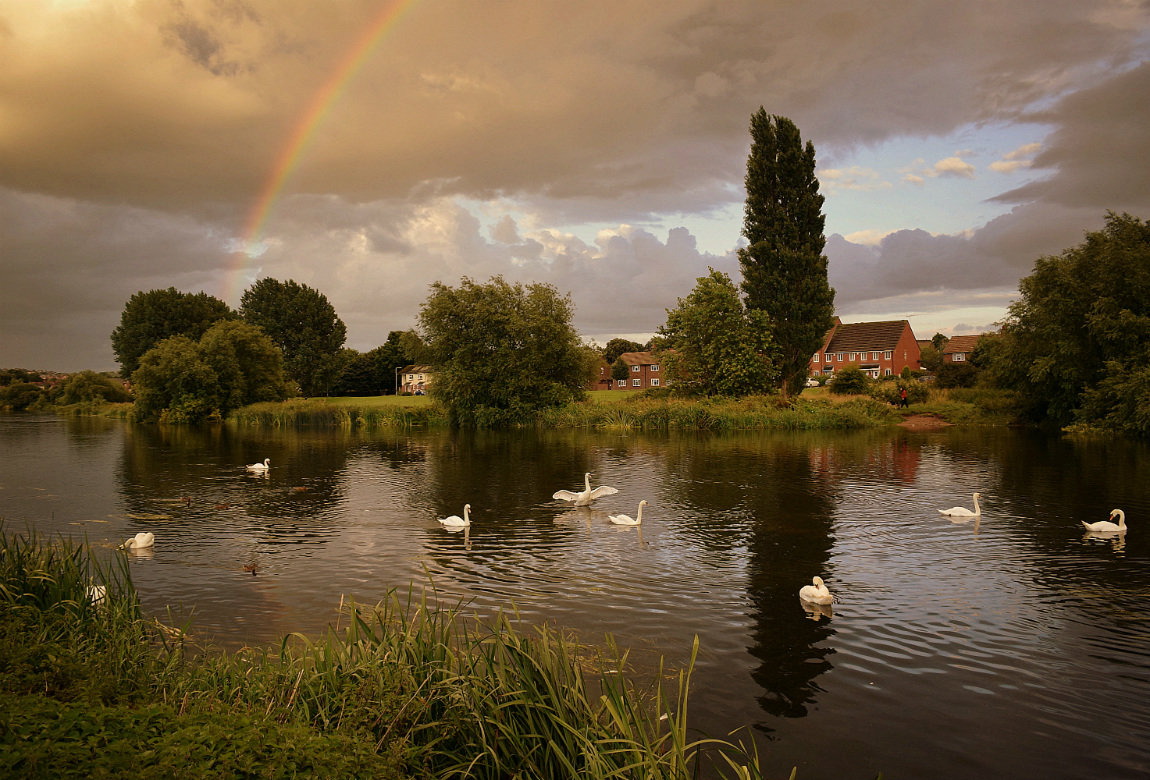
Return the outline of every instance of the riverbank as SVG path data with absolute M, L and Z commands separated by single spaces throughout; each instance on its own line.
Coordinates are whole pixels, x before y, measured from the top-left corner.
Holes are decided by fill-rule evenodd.
M 680 398 L 664 392 L 636 391 L 590 391 L 584 400 L 544 411 L 519 426 L 557 429 L 630 430 L 659 431 L 849 430 L 901 425 L 909 418 L 916 418 L 908 427 L 923 428 L 925 420 L 935 420 L 934 428 L 949 425 L 1005 426 L 1015 424 L 1020 406 L 1017 395 L 1006 391 L 976 389 L 928 390 L 925 399 L 902 410 L 881 399 L 859 395 L 833 396 L 824 388 L 811 388 L 788 400 L 774 394 L 739 398 Z M 426 395 L 295 399 L 250 405 L 230 414 L 226 422 L 246 427 L 307 427 L 365 429 L 449 427 L 448 413 Z M 61 414 L 94 414 L 130 420 L 131 404 L 116 404 L 99 407 L 59 408 Z
M 685 671 L 665 676 L 661 667 L 650 689 L 625 676 L 626 653 L 585 647 L 561 629 L 523 627 L 506 617 L 484 625 L 455 609 L 392 593 L 384 603 L 368 609 L 346 606 L 324 638 L 286 636 L 277 648 L 245 649 L 231 656 L 192 644 L 191 634 L 142 617 L 126 561 L 120 554 L 101 566 L 84 546 L 62 539 L 49 541 L 33 533 L 14 535 L 0 527 L 0 774 L 33 778 L 250 776 L 255 777 L 540 777 L 686 778 L 694 775 L 697 761 L 706 759 L 721 777 L 760 777 L 756 758 L 730 742 L 688 739 L 687 698 L 696 645 Z

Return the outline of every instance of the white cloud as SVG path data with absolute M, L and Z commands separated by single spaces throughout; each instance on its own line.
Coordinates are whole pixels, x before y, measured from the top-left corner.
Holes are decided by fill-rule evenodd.
M 880 174 L 873 169 L 857 166 L 853 166 L 843 169 L 833 168 L 817 170 L 817 175 L 823 191 L 827 194 L 845 190 L 864 191 L 872 191 L 888 189 L 892 186 L 890 182 L 883 180 Z
M 1022 146 L 1003 155 L 1001 159 L 990 164 L 990 169 L 1000 173 L 1011 173 L 1017 170 L 1030 167 L 1033 163 L 1033 157 L 1042 149 L 1042 143 L 1034 142 Z

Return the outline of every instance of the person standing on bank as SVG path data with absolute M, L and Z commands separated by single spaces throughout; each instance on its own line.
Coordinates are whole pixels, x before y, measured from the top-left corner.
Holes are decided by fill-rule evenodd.
M 902 387 L 900 390 L 900 408 L 909 408 L 908 396 L 906 388 Z

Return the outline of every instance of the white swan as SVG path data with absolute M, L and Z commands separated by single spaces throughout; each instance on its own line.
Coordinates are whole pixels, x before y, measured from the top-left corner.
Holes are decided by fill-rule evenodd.
M 463 516 L 461 519 L 458 515 L 454 515 L 444 518 L 438 519 L 438 522 L 449 528 L 468 528 L 470 524 L 469 514 L 470 504 L 465 504 L 463 511 Z
M 833 595 L 826 587 L 821 577 L 815 576 L 812 580 L 813 585 L 807 585 L 802 587 L 799 592 L 799 596 L 801 600 L 820 605 L 828 605 L 832 603 L 834 599 Z
M 265 458 L 262 463 L 256 463 L 245 466 L 248 471 L 253 471 L 258 472 L 267 471 L 270 467 L 270 458 Z
M 616 515 L 609 515 L 608 518 L 612 523 L 618 525 L 637 526 L 641 524 L 642 520 L 642 513 L 643 507 L 649 503 L 645 500 L 641 500 L 638 505 L 637 513 L 637 517 L 633 519 L 629 516 L 624 514 Z
M 1125 518 L 1124 511 L 1120 509 L 1113 509 L 1110 514 L 1111 519 L 1117 514 L 1119 521 L 1117 524 L 1109 521 L 1101 521 L 1093 523 L 1088 523 L 1081 521 L 1086 530 L 1091 533 L 1108 534 L 1125 533 L 1127 529 L 1125 522 Z
M 87 586 L 86 593 L 88 600 L 95 606 L 99 606 L 105 601 L 106 595 L 106 587 L 102 585 L 93 585 Z
M 153 547 L 155 538 L 153 533 L 149 532 L 139 532 L 133 537 L 126 540 L 120 547 L 126 549 L 136 550 Z
M 949 509 L 942 510 L 938 510 L 941 515 L 953 517 L 973 517 L 981 515 L 981 510 L 978 501 L 981 496 L 977 491 L 973 495 L 974 508 L 973 512 L 964 507 L 953 507 Z
M 618 493 L 617 488 L 606 486 L 602 486 L 592 489 L 590 485 L 590 473 L 585 473 L 585 489 L 578 493 L 566 490 L 559 490 L 553 494 L 553 499 L 559 499 L 567 501 L 573 501 L 575 506 L 587 506 L 594 500 L 601 497 Z

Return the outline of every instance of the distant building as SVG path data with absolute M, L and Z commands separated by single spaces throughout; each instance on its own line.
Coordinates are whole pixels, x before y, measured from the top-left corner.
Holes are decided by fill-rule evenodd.
M 810 376 L 832 375 L 838 370 L 848 365 L 856 366 L 873 378 L 900 374 L 905 366 L 917 371 L 921 366 L 921 352 L 920 347 L 907 320 L 853 323 L 845 324 L 836 316 L 835 323 L 825 336 L 822 348 L 810 360 Z
M 978 342 L 982 337 L 981 333 L 974 335 L 952 336 L 943 349 L 941 355 L 943 363 L 963 363 L 968 362 Z
M 650 352 L 628 352 L 620 354 L 620 358 L 628 367 L 628 375 L 626 379 L 618 380 L 613 380 L 607 385 L 612 389 L 620 390 L 625 389 L 641 389 L 666 386 L 667 383 L 660 358 Z M 610 367 L 607 367 L 605 376 L 610 380 Z
M 414 395 L 422 395 L 427 393 L 435 370 L 429 365 L 410 365 L 400 370 L 400 393 L 410 393 Z

